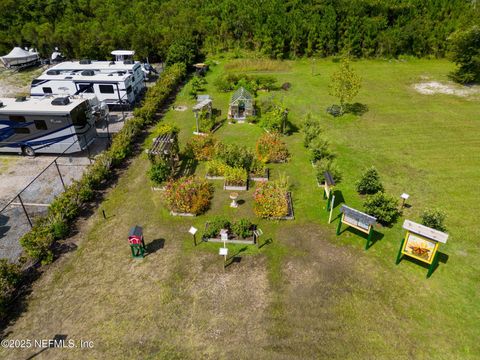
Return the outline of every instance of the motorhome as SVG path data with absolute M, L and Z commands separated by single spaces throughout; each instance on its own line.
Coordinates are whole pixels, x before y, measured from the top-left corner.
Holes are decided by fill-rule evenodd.
M 126 71 L 120 71 L 109 73 L 104 73 L 93 70 L 84 70 L 80 71 L 73 71 L 69 73 L 58 72 L 58 73 L 43 74 L 31 82 L 30 96 L 61 95 L 67 96 L 81 94 L 93 94 L 97 97 L 99 101 L 104 102 L 110 107 L 118 105 L 125 106 L 133 105 L 139 98 L 141 94 L 138 89 L 134 89 L 133 85 L 134 81 L 134 76 Z
M 12 98 L 0 98 L 0 152 L 14 152 L 26 155 L 33 156 L 37 153 L 73 153 L 86 149 L 94 140 L 97 135 L 95 125 L 95 113 L 99 110 L 91 107 L 92 101 L 87 97 L 78 96 L 74 97 Z

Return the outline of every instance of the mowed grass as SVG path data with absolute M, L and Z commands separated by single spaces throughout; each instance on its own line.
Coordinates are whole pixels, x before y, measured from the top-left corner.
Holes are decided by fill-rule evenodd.
M 410 206 L 392 228 L 377 228 L 383 236 L 367 251 L 363 251 L 365 239 L 349 231 L 335 237 L 336 222 L 328 226 L 325 205 L 299 131 L 285 138 L 292 155 L 290 163 L 271 166 L 273 179 L 283 173 L 289 177 L 294 203 L 296 220 L 283 222 L 257 221 L 252 210 L 252 189 L 240 195 L 244 203 L 237 209 L 229 208 L 228 192 L 222 190 L 221 181 L 214 182 L 216 190 L 211 210 L 198 218 L 172 218 L 165 209 L 161 193 L 152 191 L 145 175 L 149 165 L 145 154 L 138 155 L 99 208 L 109 216 L 105 221 L 99 212 L 83 224 L 78 235 L 78 248 L 55 263 L 35 285 L 22 315 L 6 330 L 8 339 L 43 339 L 62 333 L 75 340 L 93 340 L 94 349 L 48 349 L 37 358 L 196 359 L 255 358 L 270 359 L 371 359 L 408 358 L 431 359 L 475 359 L 480 355 L 478 251 L 479 228 L 477 221 L 480 176 L 478 101 L 443 95 L 419 95 L 412 86 L 426 77 L 444 82 L 453 65 L 445 61 L 359 61 L 353 65 L 363 77 L 363 88 L 357 100 L 370 108 L 361 118 L 350 114 L 337 120 L 325 115 L 325 108 L 335 101 L 328 94 L 329 75 L 338 65 L 329 60 L 313 61 L 304 60 L 277 66 L 269 65 L 280 84 L 289 81 L 293 87 L 287 92 L 259 93 L 260 98 L 274 96 L 290 108 L 290 119 L 298 128 L 308 112 L 322 120 L 345 177 L 337 189 L 348 205 L 359 208 L 364 200 L 354 192 L 354 183 L 366 166 L 375 165 L 380 172 L 388 192 L 398 196 L 403 192 L 410 193 Z M 430 279 L 425 279 L 426 269 L 417 263 L 405 260 L 397 267 L 394 262 L 403 233 L 401 227 L 404 217 L 419 222 L 419 215 L 425 207 L 440 207 L 448 213 L 449 242 L 440 247 L 443 261 Z M 217 214 L 224 214 L 233 219 L 242 215 L 255 220 L 264 231 L 261 247 L 232 246 L 229 251 L 239 259 L 224 271 L 218 251 L 219 245 L 202 243 L 195 248 L 187 230 L 192 224 L 202 230 L 206 220 Z M 188 111 L 169 111 L 164 120 L 182 128 L 179 136 L 182 147 L 190 137 L 194 124 L 187 84 L 178 97 L 175 105 L 188 105 Z M 215 133 L 218 138 L 252 147 L 262 132 L 256 125 L 226 124 Z M 143 260 L 131 259 L 127 239 L 129 226 L 142 224 L 150 254 Z M 219 63 L 208 75 L 208 93 L 214 97 L 214 106 L 226 114 L 229 94 L 218 93 L 212 83 L 230 60 L 218 58 Z M 13 359 L 26 358 L 39 350 L 1 350 L 0 356 Z M 205 170 L 201 163 L 196 171 L 201 177 Z M 245 61 L 242 66 L 252 67 L 252 61 Z M 150 146 L 154 131 L 144 146 Z

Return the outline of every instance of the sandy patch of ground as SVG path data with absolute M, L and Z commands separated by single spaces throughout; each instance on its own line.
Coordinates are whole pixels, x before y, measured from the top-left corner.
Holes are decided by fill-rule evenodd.
M 31 81 L 40 74 L 45 69 L 41 68 L 35 68 L 20 72 L 15 72 L 11 70 L 0 69 L 0 97 L 9 97 L 24 96 L 29 94 Z
M 435 81 L 428 81 L 415 84 L 413 86 L 416 91 L 424 95 L 433 95 L 438 94 L 453 95 L 461 97 L 467 97 L 476 95 L 480 95 L 480 86 L 462 86 L 450 83 L 442 83 Z

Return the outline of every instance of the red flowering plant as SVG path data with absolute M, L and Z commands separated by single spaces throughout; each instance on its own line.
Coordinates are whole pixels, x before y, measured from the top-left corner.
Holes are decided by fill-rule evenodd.
M 211 199 L 213 196 L 213 186 L 205 180 L 191 176 L 189 177 L 183 177 L 177 180 L 172 180 L 167 183 L 165 193 L 165 198 L 169 209 L 174 212 L 191 213 L 197 215 L 203 213 L 209 208 Z
M 274 181 L 258 183 L 253 196 L 254 200 L 254 210 L 256 215 L 262 218 L 270 218 L 283 217 L 288 215 L 288 204 L 287 195 L 288 185 L 286 181 L 282 179 Z
M 257 141 L 256 146 L 256 150 L 257 158 L 261 161 L 265 163 L 272 162 L 284 162 L 288 160 L 289 154 L 288 150 L 285 143 L 281 139 L 281 135 L 277 132 L 270 133 L 266 133 L 260 137 Z

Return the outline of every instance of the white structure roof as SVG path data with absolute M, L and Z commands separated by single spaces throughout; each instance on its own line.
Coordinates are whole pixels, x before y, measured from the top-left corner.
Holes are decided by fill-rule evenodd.
M 6 114 L 10 115 L 21 114 L 28 112 L 32 114 L 62 114 L 68 113 L 80 104 L 88 100 L 81 97 L 69 97 L 70 101 L 68 105 L 52 105 L 52 101 L 57 97 L 48 97 L 35 97 L 27 98 L 23 101 L 18 101 L 14 98 L 0 98 L 0 102 L 4 103 L 0 110 L 0 114 Z
M 65 72 L 87 70 L 91 70 L 101 72 L 129 71 L 133 71 L 133 69 L 140 62 L 136 62 L 132 64 L 124 64 L 123 62 L 115 61 L 93 61 L 89 64 L 82 64 L 78 61 L 65 61 L 53 66 L 46 70 L 43 74 L 45 74 L 49 71 L 54 70 Z
M 53 75 L 43 74 L 36 78 L 38 80 L 66 80 L 79 81 L 90 82 L 94 81 L 97 82 L 101 81 L 108 82 L 122 82 L 132 77 L 130 73 L 121 74 L 115 73 L 107 73 L 95 72 L 95 74 L 91 76 L 87 76 L 83 75 L 82 76 L 80 72 L 73 74 L 68 73 L 64 73 L 57 75 Z
M 192 107 L 193 111 L 197 111 L 201 110 L 205 107 L 212 103 L 212 100 L 210 99 L 206 99 L 202 101 L 197 103 L 197 104 Z
M 409 220 L 405 220 L 403 226 L 405 230 L 415 233 L 429 239 L 442 243 L 446 243 L 449 236 L 448 234 L 428 227 L 414 222 Z
M 133 56 L 135 53 L 135 51 L 131 50 L 115 50 L 111 52 L 112 55 L 117 56 Z

